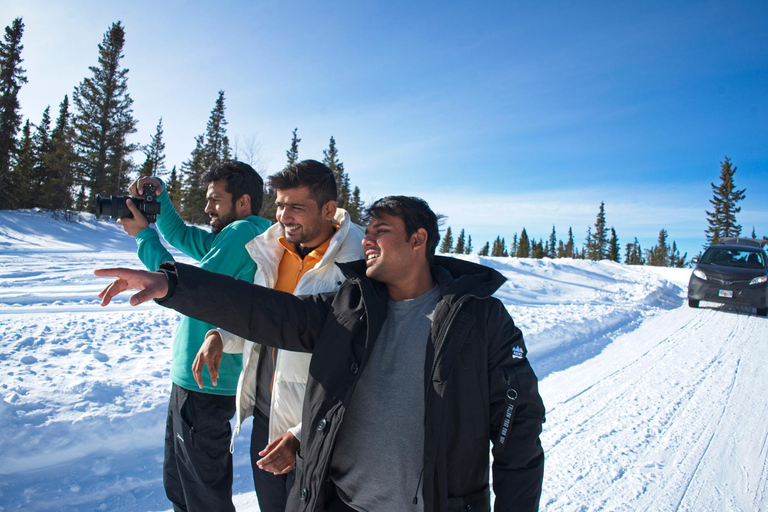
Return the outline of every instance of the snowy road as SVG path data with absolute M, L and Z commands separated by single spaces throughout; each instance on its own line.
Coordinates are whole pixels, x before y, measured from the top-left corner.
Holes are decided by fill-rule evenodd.
M 746 314 L 747 310 L 736 311 L 714 307 L 695 310 L 682 306 L 642 324 L 638 329 L 620 337 L 600 355 L 580 365 L 550 376 L 540 386 L 549 410 L 543 442 L 547 452 L 547 479 L 541 508 L 548 511 L 568 510 L 743 511 L 768 510 L 768 448 L 765 437 L 768 430 L 768 396 L 764 390 L 768 380 L 768 319 Z

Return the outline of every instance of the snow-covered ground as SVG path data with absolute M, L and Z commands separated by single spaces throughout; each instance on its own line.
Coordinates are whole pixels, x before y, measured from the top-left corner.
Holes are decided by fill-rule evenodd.
M 747 309 L 704 304 L 700 310 L 689 309 L 684 302 L 689 270 L 630 267 L 607 262 L 466 257 L 500 270 L 510 281 L 497 293 L 524 332 L 548 413 L 542 440 L 547 456 L 542 511 L 731 511 L 768 510 L 768 396 L 763 390 L 768 378 L 768 320 Z M 0 510 L 141 511 L 170 509 L 162 488 L 161 468 L 171 340 L 178 314 L 155 305 L 129 307 L 122 296 L 114 306 L 100 309 L 96 295 L 106 282 L 91 275 L 95 267 L 122 265 L 139 268 L 134 242 L 115 225 L 82 214 L 76 222 L 52 219 L 49 213 L 30 211 L 0 212 Z M 259 510 L 252 489 L 248 451 L 250 421 L 235 444 L 235 501 L 239 511 Z

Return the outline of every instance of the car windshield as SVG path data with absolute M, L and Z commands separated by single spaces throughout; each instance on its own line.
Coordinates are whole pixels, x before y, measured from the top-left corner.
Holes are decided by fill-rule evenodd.
M 736 249 L 714 248 L 709 248 L 702 257 L 700 263 L 730 267 L 753 269 L 762 269 L 766 267 L 766 259 L 762 251 L 753 251 Z

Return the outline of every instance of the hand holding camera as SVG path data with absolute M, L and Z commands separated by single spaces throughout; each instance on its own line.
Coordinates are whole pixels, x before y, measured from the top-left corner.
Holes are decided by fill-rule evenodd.
M 110 198 L 102 198 L 99 194 L 96 197 L 95 213 L 98 219 L 103 215 L 107 215 L 114 219 L 128 219 L 139 218 L 133 212 L 138 212 L 145 218 L 147 223 L 156 222 L 157 215 L 160 214 L 160 205 L 157 201 L 157 197 L 161 184 L 158 179 L 144 177 L 134 181 L 129 190 L 133 197 L 111 195 Z M 127 203 L 132 203 L 132 207 Z

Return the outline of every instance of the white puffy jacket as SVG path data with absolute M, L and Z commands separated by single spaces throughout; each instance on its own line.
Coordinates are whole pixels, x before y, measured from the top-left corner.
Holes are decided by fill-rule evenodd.
M 289 431 L 301 441 L 301 415 L 311 354 L 278 350 L 276 358 L 271 400 L 269 427 L 269 442 Z M 306 295 L 336 291 L 345 278 L 335 263 L 363 259 L 362 240 L 364 236 L 362 228 L 350 221 L 348 212 L 338 207 L 334 220 L 339 226 L 321 260 L 301 277 L 294 291 L 294 295 Z M 219 328 L 224 344 L 224 351 L 228 353 L 243 353 L 243 369 L 240 375 L 237 390 L 237 420 L 233 436 L 239 433 L 242 422 L 254 412 L 256 397 L 257 376 L 261 346 L 257 340 L 248 341 Z M 282 226 L 278 222 L 245 246 L 258 267 L 253 282 L 273 289 L 278 277 L 278 269 L 285 250 L 277 239 L 285 234 Z

